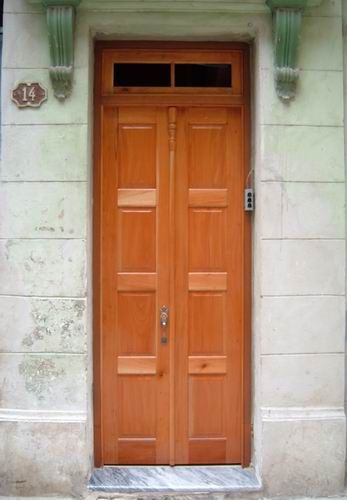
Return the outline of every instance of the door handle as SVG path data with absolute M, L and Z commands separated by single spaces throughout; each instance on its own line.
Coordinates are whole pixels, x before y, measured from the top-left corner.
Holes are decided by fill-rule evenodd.
M 169 308 L 165 305 L 160 308 L 160 325 L 163 330 L 161 337 L 161 343 L 163 344 L 167 344 L 168 342 L 168 338 L 165 331 L 168 325 L 169 319 Z
M 167 327 L 169 318 L 169 308 L 165 305 L 160 308 L 160 324 L 162 328 L 163 328 Z

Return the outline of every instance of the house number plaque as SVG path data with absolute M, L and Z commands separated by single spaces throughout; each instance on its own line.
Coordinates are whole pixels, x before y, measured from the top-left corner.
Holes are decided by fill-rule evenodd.
M 36 82 L 34 83 L 19 83 L 16 88 L 12 92 L 12 100 L 16 103 L 17 107 L 21 108 L 30 107 L 40 107 L 43 102 L 47 99 L 47 90 L 40 85 L 40 84 Z

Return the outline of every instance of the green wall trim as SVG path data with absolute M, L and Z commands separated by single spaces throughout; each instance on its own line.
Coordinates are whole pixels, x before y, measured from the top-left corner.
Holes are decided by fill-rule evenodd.
M 302 15 L 307 4 L 307 0 L 267 0 L 266 2 L 273 14 L 274 34 L 274 71 L 276 91 L 279 97 L 284 100 L 288 101 L 294 98 L 296 93 L 297 83 L 299 76 L 299 70 L 297 66 L 297 58 L 301 27 Z
M 82 0 L 42 0 L 44 7 L 55 7 L 59 6 L 76 7 L 80 5 L 81 1 Z
M 266 2 L 267 4 L 272 10 L 281 8 L 302 9 L 306 7 L 308 2 L 307 0 L 267 0 Z
M 266 0 L 82 0 L 79 8 L 83 10 L 90 10 L 104 12 L 158 12 L 162 13 L 167 12 L 190 12 L 203 13 L 210 12 L 221 13 L 260 14 L 269 12 L 266 4 Z M 307 7 L 315 7 L 321 4 L 322 0 L 307 0 Z M 31 4 L 42 4 L 42 0 L 26 0 Z M 53 4 L 55 0 L 51 0 Z
M 50 75 L 53 87 L 54 94 L 58 99 L 63 100 L 71 94 L 73 79 L 74 53 L 74 37 L 75 17 L 76 9 L 82 0 L 42 0 L 42 5 L 46 8 L 46 13 L 51 64 L 50 67 Z

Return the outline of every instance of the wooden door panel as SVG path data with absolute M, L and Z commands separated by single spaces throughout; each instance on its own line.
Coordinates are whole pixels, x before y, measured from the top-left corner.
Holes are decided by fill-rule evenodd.
M 108 225 L 104 225 L 102 242 L 107 258 L 105 262 L 103 287 L 107 306 L 104 313 L 110 315 L 109 327 L 104 330 L 104 341 L 108 348 L 103 350 L 104 371 L 107 375 L 103 388 L 105 432 L 103 446 L 107 451 L 105 463 L 143 464 L 148 463 L 167 463 L 169 458 L 169 349 L 160 343 L 160 335 L 158 319 L 160 305 L 169 303 L 168 260 L 167 234 L 168 208 L 167 194 L 168 188 L 167 160 L 168 156 L 168 128 L 166 111 L 155 108 L 122 108 L 105 110 L 104 129 L 109 141 L 107 149 L 103 149 L 103 169 L 102 188 L 107 197 L 102 197 L 104 212 L 108 218 Z
M 157 231 L 157 217 L 155 208 L 142 209 L 138 208 L 134 209 L 122 209 L 119 210 L 118 231 L 119 259 L 118 268 L 119 272 L 155 272 L 157 259 L 156 251 Z
M 189 211 L 189 239 L 188 243 L 189 251 L 189 272 L 198 272 L 225 271 L 226 263 L 226 215 L 224 209 L 208 208 L 191 208 Z
M 118 413 L 119 427 L 118 445 L 119 451 L 118 461 L 123 464 L 147 464 L 147 460 L 151 460 L 153 464 L 157 462 L 158 437 L 157 424 L 158 413 L 157 390 L 158 390 L 154 372 L 152 376 L 147 375 L 145 370 L 140 370 L 136 373 L 124 374 L 118 377 L 118 399 L 119 409 Z
M 241 361 L 242 337 L 243 251 L 242 200 L 243 176 L 240 168 L 242 155 L 242 108 L 222 109 L 190 109 L 180 110 L 177 126 L 177 168 L 176 215 L 177 233 L 176 254 L 179 265 L 176 271 L 176 326 L 180 339 L 175 351 L 177 372 L 176 377 L 176 408 L 175 421 L 176 463 L 239 463 L 241 459 L 242 430 L 241 425 L 241 388 L 242 382 Z
M 191 125 L 187 131 L 190 143 L 189 182 L 189 188 L 223 188 L 225 185 L 225 160 L 226 134 L 225 125 L 199 125 Z
M 117 371 L 119 375 L 156 375 L 156 358 L 149 356 L 119 356 L 118 359 L 118 371 Z
M 214 355 L 225 355 L 225 336 L 226 324 L 225 320 L 226 298 L 224 293 L 208 291 L 210 292 L 190 292 L 189 297 L 188 322 L 189 352 L 189 356 L 201 356 L 205 354 Z
M 227 207 L 227 199 L 228 191 L 225 189 L 189 189 L 189 207 L 200 207 L 202 206 L 207 207 Z
M 190 292 L 197 291 L 209 291 L 218 290 L 222 291 L 227 289 L 227 273 L 219 273 L 216 272 L 212 273 L 188 273 L 188 286 Z
M 157 203 L 156 189 L 118 189 L 118 207 L 155 207 Z
M 206 374 L 202 376 L 193 374 L 189 378 L 189 438 L 223 438 L 225 435 L 225 413 L 224 409 L 225 377 L 217 375 Z
M 152 291 L 157 289 L 157 273 L 118 273 L 117 280 L 118 287 L 118 291 L 130 291 L 134 290 L 139 291 Z
M 227 356 L 210 356 L 189 356 L 188 372 L 190 375 L 209 374 L 225 374 L 227 365 Z
M 118 292 L 118 302 L 117 306 L 118 314 L 117 334 L 118 342 L 118 352 L 119 356 L 140 355 L 153 356 L 156 351 L 156 339 L 155 337 L 157 317 L 155 292 Z
M 147 438 L 149 439 L 135 440 L 119 439 L 119 443 L 118 448 L 119 448 L 117 464 L 128 465 L 136 464 L 139 465 L 157 464 L 157 451 L 155 439 L 151 438 Z
M 156 130 L 155 123 L 146 125 L 132 124 L 129 123 L 120 125 L 119 134 L 119 188 L 152 188 L 156 186 L 156 151 L 157 147 L 156 140 Z M 124 116 L 124 111 L 120 107 L 120 121 Z M 148 116 L 145 118 L 154 120 L 156 116 Z M 143 120 L 143 115 L 139 121 Z
M 142 373 L 138 374 L 132 374 L 119 377 L 119 384 L 118 388 L 119 394 L 119 437 L 131 439 L 140 438 L 156 438 L 156 382 L 153 376 L 142 376 L 145 374 Z M 138 417 L 134 419 L 134 414 Z

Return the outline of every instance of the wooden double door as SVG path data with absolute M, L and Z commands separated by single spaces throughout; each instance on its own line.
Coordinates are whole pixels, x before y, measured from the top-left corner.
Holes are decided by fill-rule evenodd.
M 178 105 L 149 104 L 148 95 L 145 104 L 135 103 L 104 104 L 100 108 L 99 172 L 96 177 L 99 195 L 96 200 L 95 224 L 97 269 L 95 275 L 99 337 L 95 339 L 96 363 L 99 372 L 98 385 L 95 389 L 97 464 L 245 464 L 249 461 L 248 371 L 246 328 L 248 320 L 246 270 L 248 265 L 247 244 L 247 225 L 243 201 L 245 182 L 245 114 L 242 106 Z

